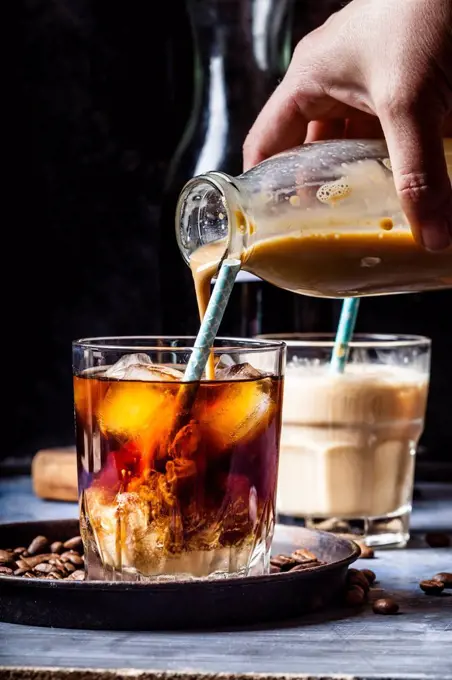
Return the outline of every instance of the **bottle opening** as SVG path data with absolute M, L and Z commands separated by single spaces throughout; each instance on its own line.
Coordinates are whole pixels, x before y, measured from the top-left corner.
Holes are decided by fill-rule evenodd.
M 184 259 L 188 264 L 192 254 L 202 246 L 213 243 L 224 242 L 224 254 L 228 249 L 230 234 L 230 223 L 225 193 L 220 183 L 216 183 L 215 179 L 208 179 L 199 177 L 191 180 L 185 185 L 179 198 L 176 213 L 176 235 L 178 244 Z

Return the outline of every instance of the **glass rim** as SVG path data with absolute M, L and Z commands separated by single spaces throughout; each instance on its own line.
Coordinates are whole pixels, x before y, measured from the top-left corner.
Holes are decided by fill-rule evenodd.
M 349 343 L 349 347 L 353 348 L 382 349 L 394 349 L 412 347 L 421 347 L 430 348 L 432 343 L 431 338 L 422 335 L 408 334 L 383 334 L 357 333 L 353 335 L 354 340 Z M 260 334 L 254 337 L 264 340 L 277 340 L 285 342 L 288 349 L 292 347 L 302 347 L 333 348 L 335 340 L 335 333 L 277 333 L 273 334 Z
M 190 340 L 194 342 L 197 336 L 162 335 L 134 336 L 121 336 L 109 336 L 87 337 L 72 341 L 72 349 L 77 348 L 102 351 L 106 350 L 143 351 L 159 352 L 184 353 L 193 351 L 195 344 L 176 346 L 168 344 L 170 340 L 185 341 Z M 214 342 L 221 341 L 228 343 L 220 346 L 213 346 L 212 350 L 215 355 L 240 352 L 253 353 L 269 352 L 278 350 L 280 351 L 286 347 L 286 342 L 279 340 L 268 340 L 256 338 L 240 338 L 217 336 Z M 153 344 L 152 341 L 167 341 L 166 344 Z M 115 343 L 110 341 L 120 341 Z M 132 341 L 140 341 L 135 343 Z

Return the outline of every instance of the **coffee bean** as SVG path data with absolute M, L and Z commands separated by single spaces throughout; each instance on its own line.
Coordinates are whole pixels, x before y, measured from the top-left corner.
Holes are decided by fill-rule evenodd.
M 21 576 L 27 573 L 28 569 L 26 568 L 19 568 L 15 570 L 14 573 L 15 576 Z
M 298 549 L 291 554 L 291 558 L 297 563 L 301 564 L 311 562 L 317 562 L 317 557 L 313 553 L 306 549 Z
M 281 569 L 278 567 L 274 565 L 270 565 L 270 574 L 276 574 L 281 573 Z M 75 567 L 70 563 L 66 563 L 66 568 L 68 567 L 72 567 L 75 571 Z
M 85 576 L 85 572 L 82 570 L 76 570 L 70 576 L 69 575 L 67 580 L 75 580 L 79 581 L 84 580 Z
M 55 571 L 51 571 L 49 574 L 49 578 L 55 579 L 57 580 L 61 580 L 63 579 L 63 575 L 60 573 Z
M 41 562 L 46 562 L 54 556 L 50 553 L 45 553 L 47 554 L 43 554 L 32 556 L 25 558 L 22 556 L 20 560 L 17 561 L 18 566 L 27 566 L 30 568 L 34 568 L 38 564 L 43 563 Z
M 370 588 L 369 582 L 364 574 L 359 571 L 356 573 L 352 573 L 351 575 L 347 575 L 347 579 L 348 587 L 359 586 L 367 594 Z
M 301 563 L 297 564 L 289 570 L 290 573 L 295 572 L 305 571 L 313 568 L 314 567 L 319 566 L 319 562 L 304 562 L 306 563 Z
M 7 566 L 11 563 L 14 562 L 14 554 L 12 551 L 6 550 L 0 550 L 0 565 Z
M 16 568 L 26 569 L 30 569 L 31 567 L 26 559 L 18 559 L 16 562 Z
M 49 564 L 57 566 L 63 566 L 63 562 L 60 560 L 58 556 L 53 555 L 48 561 Z
M 22 576 L 25 578 L 36 578 L 36 575 L 31 572 L 27 572 Z
M 51 572 L 53 570 L 53 566 L 47 563 L 42 563 L 35 566 L 34 569 L 35 572 L 42 573 L 46 574 Z
M 15 555 L 22 555 L 25 551 L 26 553 L 26 548 L 24 547 L 17 547 L 19 548 L 15 548 L 13 551 Z
M 64 542 L 64 548 L 67 550 L 74 550 L 81 551 L 83 547 L 82 539 L 81 536 L 76 536 Z
M 391 598 L 383 598 L 376 600 L 373 604 L 373 612 L 376 614 L 388 615 L 392 615 L 396 614 L 399 610 L 399 605 Z
M 364 603 L 365 599 L 365 593 L 363 589 L 358 585 L 354 585 L 345 593 L 345 605 L 351 607 L 355 607 L 360 606 Z
M 373 548 L 369 547 L 365 543 L 356 541 L 356 542 L 359 547 L 361 551 L 360 555 L 359 556 L 360 559 L 373 559 L 374 557 L 374 552 Z
M 83 566 L 83 560 L 81 556 L 77 554 L 73 554 L 68 557 L 68 561 L 71 563 L 76 566 Z
M 292 567 L 296 566 L 297 562 L 292 558 L 287 555 L 280 554 L 270 558 L 270 565 L 279 567 L 283 571 L 289 571 Z
M 424 580 L 419 583 L 421 590 L 425 593 L 431 595 L 440 595 L 444 589 L 444 583 L 438 580 L 433 579 L 431 580 Z
M 437 548 L 449 547 L 451 542 L 448 534 L 440 532 L 430 532 L 425 535 L 426 542 L 430 547 Z
M 372 570 L 368 569 L 364 569 L 360 572 L 365 576 L 370 586 L 374 583 L 376 579 L 376 575 Z
M 5 566 L 1 565 L 3 566 L 0 566 L 0 575 L 11 575 L 14 573 L 12 568 Z
M 63 543 L 60 541 L 54 541 L 50 546 L 50 552 L 59 554 L 63 552 L 64 548 Z
M 27 550 L 30 555 L 35 555 L 39 553 L 45 552 L 48 548 L 48 539 L 44 536 L 36 536 L 30 544 Z
M 76 571 L 76 567 L 71 563 L 69 562 L 65 562 L 67 563 L 64 563 L 63 567 L 67 573 L 71 573 L 75 571 Z
M 452 589 L 452 573 L 446 572 L 441 572 L 439 573 L 438 573 L 433 576 L 433 580 L 435 580 L 439 581 L 443 583 L 445 589 Z

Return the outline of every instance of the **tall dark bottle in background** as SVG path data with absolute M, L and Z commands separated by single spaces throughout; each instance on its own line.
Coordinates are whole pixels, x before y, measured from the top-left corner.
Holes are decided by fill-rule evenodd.
M 193 176 L 209 170 L 220 170 L 233 175 L 240 174 L 242 167 L 242 144 L 253 122 L 284 73 L 290 57 L 291 34 L 289 30 L 289 8 L 292 0 L 186 0 L 194 41 L 194 66 L 192 111 L 181 140 L 175 152 L 167 174 L 161 232 L 162 286 L 165 300 L 163 322 L 166 332 L 183 333 L 195 333 L 199 325 L 190 271 L 181 261 L 174 234 L 174 214 L 177 198 L 184 183 Z M 237 285 L 222 328 L 223 332 L 245 334 L 260 331 L 259 320 L 260 283 L 251 277 L 251 282 L 243 281 Z

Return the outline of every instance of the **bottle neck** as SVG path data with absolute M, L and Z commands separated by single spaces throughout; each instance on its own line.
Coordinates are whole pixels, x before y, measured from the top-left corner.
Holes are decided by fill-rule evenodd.
M 235 178 L 220 172 L 210 172 L 190 180 L 184 187 L 179 198 L 176 211 L 176 234 L 178 245 L 185 260 L 188 264 L 193 253 L 204 247 L 206 253 L 209 248 L 209 254 L 206 258 L 210 257 L 219 261 L 226 256 L 240 259 L 245 248 L 250 230 L 250 220 L 245 207 L 245 197 Z

